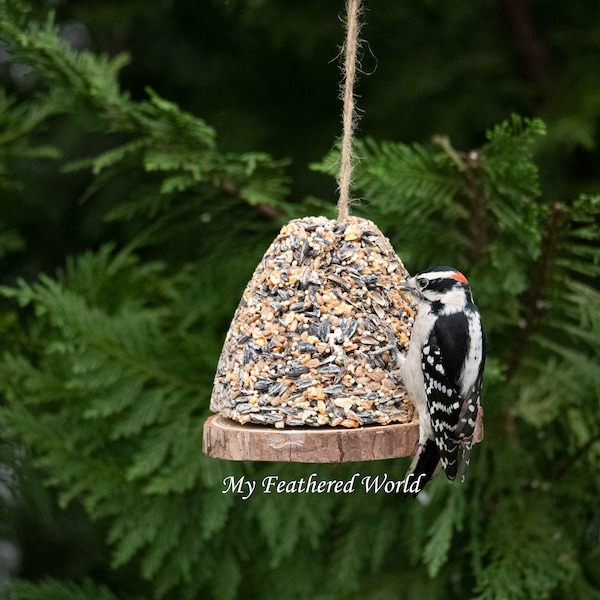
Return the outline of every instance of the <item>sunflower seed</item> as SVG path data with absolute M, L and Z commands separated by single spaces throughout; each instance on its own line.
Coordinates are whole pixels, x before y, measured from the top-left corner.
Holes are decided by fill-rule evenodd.
M 271 396 L 278 396 L 282 394 L 287 390 L 288 386 L 282 383 L 273 383 L 268 389 L 268 395 Z
M 273 383 L 273 381 L 269 379 L 265 378 L 259 377 L 254 385 L 254 389 L 260 391 L 268 390 Z
M 331 323 L 328 319 L 323 320 L 318 328 L 318 337 L 322 342 L 326 342 L 331 331 Z
M 287 376 L 293 379 L 295 379 L 309 372 L 309 368 L 301 365 L 293 365 L 286 373 Z
M 356 332 L 358 324 L 357 320 L 353 318 L 348 318 L 342 317 L 340 324 L 341 331 L 344 338 L 351 339 Z
M 352 286 L 350 282 L 343 278 L 335 274 L 329 274 L 326 278 L 337 286 L 342 288 L 345 291 L 350 291 Z
M 300 312 L 304 311 L 306 307 L 305 303 L 302 301 L 300 302 L 296 302 L 290 305 L 290 310 L 294 312 Z
M 301 342 L 298 342 L 297 347 L 298 351 L 303 352 L 312 353 L 310 354 L 317 352 L 317 350 L 314 345 L 308 342 L 303 341 L 299 341 Z
M 325 394 L 334 396 L 343 394 L 343 386 L 340 384 L 333 384 L 335 385 L 328 386 L 323 388 L 323 391 Z
M 313 381 L 312 379 L 308 379 L 304 378 L 306 379 L 300 379 L 295 382 L 294 386 L 294 390 L 297 391 L 302 391 L 307 389 L 313 385 Z
M 335 364 L 327 364 L 318 368 L 318 373 L 323 374 L 337 374 L 340 370 L 340 366 Z
M 373 289 L 371 292 L 371 296 L 374 302 L 375 302 L 381 306 L 388 306 L 388 300 L 387 300 L 379 289 Z

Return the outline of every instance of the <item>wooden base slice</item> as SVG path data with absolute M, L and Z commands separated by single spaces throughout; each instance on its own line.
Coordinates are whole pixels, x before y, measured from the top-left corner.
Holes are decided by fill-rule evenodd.
M 219 415 L 213 415 L 204 423 L 203 442 L 203 453 L 210 457 L 231 460 L 267 461 L 311 463 L 337 463 L 387 459 L 410 456 L 416 453 L 419 436 L 419 423 L 397 424 L 362 427 L 354 429 L 330 428 L 297 428 L 277 429 L 272 427 L 246 424 L 242 425 Z M 477 419 L 473 439 L 474 444 L 483 440 L 483 411 L 480 407 Z

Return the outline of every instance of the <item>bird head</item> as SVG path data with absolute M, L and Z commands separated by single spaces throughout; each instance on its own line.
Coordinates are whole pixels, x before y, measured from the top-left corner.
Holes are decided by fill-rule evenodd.
M 473 302 L 468 281 L 460 271 L 448 266 L 439 266 L 420 273 L 401 282 L 400 288 L 412 295 L 415 300 L 420 303 L 438 304 L 449 309 L 459 310 L 469 302 Z

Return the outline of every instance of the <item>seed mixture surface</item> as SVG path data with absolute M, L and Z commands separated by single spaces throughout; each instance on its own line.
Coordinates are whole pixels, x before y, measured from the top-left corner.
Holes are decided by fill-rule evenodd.
M 288 426 L 338 426 L 350 428 L 373 424 L 406 423 L 418 418 L 405 392 L 399 370 L 403 355 L 407 350 L 415 307 L 397 285 L 409 275 L 388 241 L 371 221 L 351 216 L 346 224 L 320 217 L 310 217 L 292 221 L 284 226 L 258 266 L 242 297 L 227 335 L 218 365 L 211 401 L 211 410 L 240 423 L 268 424 L 280 428 Z

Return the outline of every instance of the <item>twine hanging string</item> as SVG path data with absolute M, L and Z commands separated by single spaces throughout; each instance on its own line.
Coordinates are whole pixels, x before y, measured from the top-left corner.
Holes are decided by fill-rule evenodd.
M 343 129 L 340 170 L 337 179 L 339 192 L 338 207 L 338 220 L 342 222 L 347 221 L 349 215 L 350 195 L 350 189 L 352 180 L 353 156 L 352 142 L 353 132 L 356 122 L 354 96 L 354 84 L 356 76 L 357 51 L 359 43 L 358 37 L 359 27 L 359 16 L 361 0 L 347 0 L 346 37 L 344 48 L 345 57 L 343 71 L 344 77 L 342 87 L 343 117 Z

